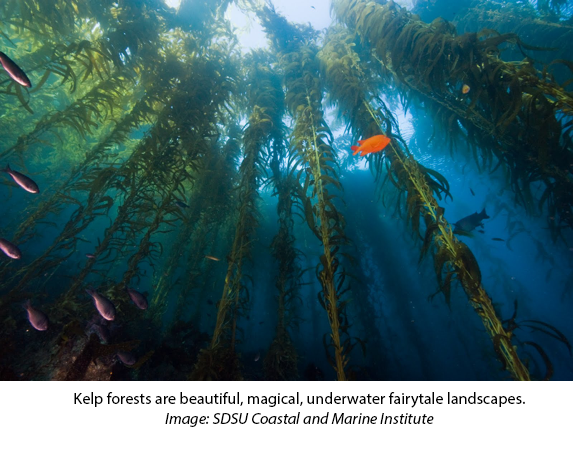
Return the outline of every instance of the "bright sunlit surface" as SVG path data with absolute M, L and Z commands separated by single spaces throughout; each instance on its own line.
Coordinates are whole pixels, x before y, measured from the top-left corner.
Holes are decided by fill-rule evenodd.
M 179 6 L 181 2 L 181 0 L 164 0 L 165 4 L 170 7 L 177 9 Z
M 272 2 L 277 12 L 282 15 L 289 21 L 293 23 L 310 23 L 314 29 L 319 30 L 325 29 L 332 23 L 332 19 L 330 15 L 330 0 L 309 0 L 302 1 L 276 0 Z M 254 13 L 246 15 L 233 3 L 228 9 L 226 15 L 227 19 L 236 27 L 236 33 L 242 48 L 245 50 L 266 47 L 268 43 L 263 30 L 259 22 Z

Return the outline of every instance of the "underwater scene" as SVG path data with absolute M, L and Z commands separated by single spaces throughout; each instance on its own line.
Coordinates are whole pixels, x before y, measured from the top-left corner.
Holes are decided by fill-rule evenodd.
M 0 380 L 573 380 L 573 0 L 377 0 L 287 1 L 235 0 L 2 0 L 0 7 Z

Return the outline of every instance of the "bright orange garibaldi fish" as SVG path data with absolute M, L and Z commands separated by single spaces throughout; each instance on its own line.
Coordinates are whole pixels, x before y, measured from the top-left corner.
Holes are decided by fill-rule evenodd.
M 365 140 L 358 141 L 359 146 L 352 146 L 350 150 L 354 151 L 353 155 L 360 153 L 360 156 L 364 156 L 370 153 L 375 153 L 379 152 L 385 148 L 390 142 L 390 138 L 384 135 L 377 135 L 369 138 Z

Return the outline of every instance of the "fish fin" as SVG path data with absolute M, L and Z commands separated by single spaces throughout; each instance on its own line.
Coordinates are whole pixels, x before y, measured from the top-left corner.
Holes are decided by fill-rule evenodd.
M 357 142 L 361 145 L 362 145 L 367 141 L 365 140 L 360 140 Z

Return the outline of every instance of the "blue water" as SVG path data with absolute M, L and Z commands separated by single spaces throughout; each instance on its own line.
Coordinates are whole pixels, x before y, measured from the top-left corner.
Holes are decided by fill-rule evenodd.
M 162 204 L 161 194 L 140 190 L 148 199 L 130 208 L 129 220 L 137 220 L 137 231 L 116 231 L 109 247 L 92 260 L 85 255 L 94 253 L 127 203 L 126 189 L 134 182 L 108 187 L 103 194 L 113 202 L 109 210 L 85 218 L 85 226 L 70 238 L 59 238 L 67 223 L 87 204 L 89 191 L 63 182 L 114 122 L 102 116 L 86 138 L 62 127 L 63 140 L 48 132 L 22 153 L 3 156 L 0 162 L 33 178 L 41 188 L 40 195 L 26 193 L 4 173 L 0 178 L 0 237 L 10 240 L 25 223 L 31 223 L 18 242 L 23 257 L 16 261 L 0 255 L 0 380 L 68 380 L 74 364 L 93 339 L 98 347 L 115 346 L 130 351 L 139 362 L 125 366 L 113 350 L 100 352 L 76 379 L 163 380 L 189 379 L 200 350 L 208 346 L 216 323 L 218 302 L 222 297 L 236 228 L 241 156 L 231 160 L 221 202 L 210 193 L 199 193 L 199 176 L 213 171 L 204 160 L 176 198 L 191 206 L 185 209 L 169 203 L 172 219 L 152 232 L 153 254 L 147 249 L 139 262 L 131 263 Z M 362 158 L 353 157 L 351 166 L 338 171 L 343 190 L 336 206 L 346 219 L 345 233 L 351 242 L 344 250 L 354 260 L 342 259 L 349 283 L 347 316 L 355 345 L 350 355 L 351 378 L 365 380 L 511 380 L 497 356 L 492 342 L 459 283 L 454 282 L 449 305 L 439 291 L 431 254 L 419 260 L 422 241 L 406 221 L 404 203 L 396 204 L 397 192 L 390 182 L 376 181 Z M 552 238 L 544 209 L 529 213 L 516 200 L 503 167 L 480 169 L 462 143 L 453 153 L 439 135 L 428 143 L 434 127 L 430 118 L 419 121 L 414 129 L 411 119 L 422 115 L 414 109 L 405 114 L 399 106 L 392 106 L 416 160 L 447 178 L 453 198 L 440 201 L 449 224 L 484 208 L 489 216 L 482 231 L 459 237 L 473 252 L 481 270 L 482 283 L 502 321 L 510 320 L 517 304 L 516 328 L 512 341 L 533 379 L 544 379 L 548 367 L 536 345 L 547 355 L 553 371 L 552 380 L 573 380 L 573 360 L 568 343 L 573 341 L 573 233 L 564 228 L 561 238 Z M 234 344 L 245 380 L 265 380 L 263 362 L 275 335 L 278 320 L 275 282 L 279 268 L 269 249 L 278 229 L 276 194 L 262 181 L 256 198 L 257 226 L 250 237 L 249 256 L 243 263 L 244 303 L 237 316 Z M 337 379 L 328 362 L 322 340 L 331 333 L 327 315 L 316 298 L 321 289 L 315 270 L 323 250 L 320 241 L 310 232 L 299 209 L 293 220 L 294 247 L 300 252 L 296 266 L 302 273 L 294 302 L 289 309 L 288 331 L 298 356 L 298 379 Z M 14 94 L 0 93 L 0 153 L 10 149 L 46 115 L 70 105 L 77 96 L 53 74 L 42 89 L 28 94 L 34 115 L 23 109 Z M 107 161 L 90 164 L 91 171 L 110 166 L 118 176 L 122 165 L 153 126 L 144 122 L 132 128 L 124 141 L 109 149 Z M 103 321 L 84 289 L 93 287 L 114 301 L 119 311 L 114 321 Z M 21 304 L 28 299 L 51 320 L 47 332 L 34 330 Z M 134 272 L 128 285 L 146 294 L 150 309 L 138 310 L 119 285 L 130 270 Z M 3 50 L 26 60 L 26 53 L 16 50 L 26 42 L 7 26 L 0 41 Z M 222 153 L 230 131 L 220 122 L 205 155 Z M 48 200 L 56 201 L 55 209 L 32 219 Z M 108 341 L 96 336 L 95 325 L 111 332 Z M 340 163 L 348 162 L 348 147 L 337 150 Z M 459 10 L 444 7 L 443 17 L 455 16 Z M 544 187 L 533 186 L 534 199 L 540 199 Z M 62 299 L 73 285 L 77 290 L 66 303 Z M 10 81 L 4 72 L 0 77 L 4 89 Z M 43 73 L 40 69 L 31 73 L 35 83 Z M 339 127 L 334 135 L 338 138 L 345 132 Z M 235 120 L 243 123 L 248 111 Z M 216 221 L 203 225 L 209 215 Z M 335 111 L 327 118 L 334 124 Z M 37 44 L 25 49 L 37 51 Z M 159 288 L 167 291 L 158 298 Z

